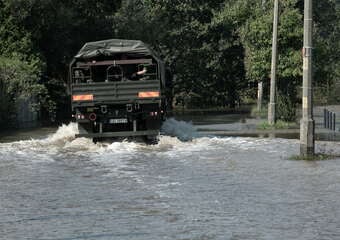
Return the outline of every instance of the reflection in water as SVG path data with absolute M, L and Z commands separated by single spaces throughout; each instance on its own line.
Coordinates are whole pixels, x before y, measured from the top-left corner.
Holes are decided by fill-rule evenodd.
M 57 132 L 44 139 L 37 139 L 4 143 L 0 143 L 0 232 L 3 239 L 156 239 L 338 239 L 340 235 L 340 209 L 339 160 L 317 162 L 289 161 L 288 157 L 298 152 L 298 140 L 234 137 L 221 138 L 197 136 L 193 127 L 187 124 L 180 133 L 191 137 L 191 141 L 182 141 L 173 136 L 161 136 L 159 144 L 151 146 L 134 142 L 121 142 L 93 144 L 91 140 L 83 138 L 75 139 L 74 134 L 78 131 L 75 124 L 60 127 Z M 336 143 L 324 142 L 318 145 L 318 150 L 340 152 L 340 145 Z M 172 121 L 174 125 L 184 123 Z

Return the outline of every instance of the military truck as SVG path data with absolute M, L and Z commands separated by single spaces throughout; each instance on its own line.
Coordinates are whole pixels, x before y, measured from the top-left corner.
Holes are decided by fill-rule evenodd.
M 93 138 L 94 142 L 108 138 L 141 136 L 147 141 L 153 142 L 157 141 L 162 121 L 164 121 L 171 106 L 171 74 L 157 54 L 146 44 L 138 40 L 112 39 L 86 43 L 80 50 L 69 65 L 69 84 L 71 95 L 71 105 L 74 119 L 78 123 L 80 131 L 75 137 L 84 137 Z

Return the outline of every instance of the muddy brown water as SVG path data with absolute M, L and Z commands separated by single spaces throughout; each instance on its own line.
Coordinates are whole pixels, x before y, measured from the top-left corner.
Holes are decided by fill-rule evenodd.
M 58 129 L 38 129 L 31 135 L 32 139 L 14 137 L 0 142 L 0 239 L 68 240 L 79 239 L 115 239 L 138 240 L 163 239 L 231 239 L 288 239 L 340 239 L 340 159 L 316 162 L 287 160 L 291 155 L 299 153 L 299 145 L 297 139 L 238 137 L 220 137 L 199 135 L 193 126 L 184 122 L 173 121 L 166 130 L 169 135 L 161 136 L 159 144 L 154 145 L 132 142 L 118 142 L 93 144 L 91 140 L 81 138 L 75 139 L 76 125 L 71 124 L 63 126 Z M 340 152 L 340 144 L 336 142 L 322 142 L 317 144 L 318 151 Z

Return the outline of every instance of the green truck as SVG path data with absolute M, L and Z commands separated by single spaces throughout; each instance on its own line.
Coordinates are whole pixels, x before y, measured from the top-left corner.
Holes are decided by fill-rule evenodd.
M 135 40 L 112 39 L 86 43 L 80 50 L 69 65 L 69 86 L 71 94 L 71 104 L 73 117 L 78 124 L 80 132 L 75 136 L 92 138 L 95 142 L 106 138 L 142 136 L 145 140 L 153 142 L 157 141 L 161 125 L 171 107 L 171 73 L 157 54 L 147 45 L 141 41 Z

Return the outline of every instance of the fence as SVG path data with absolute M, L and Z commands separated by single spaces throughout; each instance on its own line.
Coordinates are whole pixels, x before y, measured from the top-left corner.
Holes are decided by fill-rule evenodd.
M 329 129 L 333 131 L 336 131 L 336 113 L 328 110 L 329 109 L 324 108 L 323 114 L 324 124 L 324 128 Z

